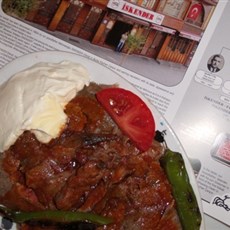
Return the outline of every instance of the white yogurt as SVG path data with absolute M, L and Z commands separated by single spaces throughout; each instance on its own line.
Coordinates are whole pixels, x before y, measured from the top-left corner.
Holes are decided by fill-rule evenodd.
M 89 84 L 90 80 L 89 74 L 86 68 L 80 64 L 68 61 L 64 61 L 60 63 L 38 63 L 30 68 L 18 73 L 13 76 L 6 82 L 0 86 L 0 119 L 1 123 L 0 128 L 0 152 L 8 149 L 25 130 L 31 130 L 41 142 L 45 143 L 49 142 L 52 138 L 57 138 L 67 121 L 67 117 L 64 111 L 66 105 L 84 86 Z

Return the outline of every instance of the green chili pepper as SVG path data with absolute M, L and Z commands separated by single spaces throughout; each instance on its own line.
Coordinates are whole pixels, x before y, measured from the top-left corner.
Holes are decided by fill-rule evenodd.
M 200 229 L 201 221 L 202 220 L 201 215 L 195 194 L 189 180 L 189 176 L 188 176 L 183 158 L 181 154 L 167 149 L 164 155 L 161 157 L 160 162 L 162 167 L 165 171 L 169 181 L 172 186 L 172 192 L 176 203 L 176 207 L 178 214 L 183 230 L 196 230 Z
M 98 215 L 93 213 L 79 212 L 66 211 L 56 210 L 34 211 L 30 212 L 14 211 L 3 206 L 0 206 L 0 212 L 1 212 L 7 217 L 16 223 L 23 223 L 27 221 L 50 221 L 60 223 L 66 223 L 83 221 L 99 225 L 104 225 L 112 223 L 112 219 Z

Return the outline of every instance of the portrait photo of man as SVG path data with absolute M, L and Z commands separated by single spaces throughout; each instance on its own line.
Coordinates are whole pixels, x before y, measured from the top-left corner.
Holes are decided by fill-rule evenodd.
M 224 60 L 223 56 L 219 54 L 216 54 L 212 56 L 209 60 L 207 66 L 209 70 L 210 71 L 214 73 L 215 73 L 221 70 L 224 64 Z

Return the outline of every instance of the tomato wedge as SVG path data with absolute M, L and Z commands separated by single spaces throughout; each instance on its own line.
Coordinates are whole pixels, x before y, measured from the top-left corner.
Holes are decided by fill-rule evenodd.
M 122 88 L 106 88 L 96 93 L 96 98 L 116 123 L 122 131 L 126 134 L 139 150 L 144 151 L 148 150 L 151 145 L 153 139 L 155 134 L 155 122 L 152 114 L 150 110 L 142 99 L 138 96 L 130 91 L 126 90 Z

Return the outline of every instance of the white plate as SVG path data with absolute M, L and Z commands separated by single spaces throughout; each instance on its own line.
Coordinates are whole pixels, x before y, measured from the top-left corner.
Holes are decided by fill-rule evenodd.
M 97 63 L 82 56 L 77 55 L 73 53 L 70 53 L 58 51 L 46 51 L 42 52 L 37 52 L 26 55 L 16 59 L 2 68 L 0 71 L 0 84 L 1 84 L 8 79 L 13 75 L 18 72 L 23 70 L 39 62 L 52 62 L 57 63 L 66 60 L 74 61 L 83 65 L 87 68 L 91 76 L 91 81 L 104 84 L 113 84 L 117 83 L 121 87 L 129 90 L 133 92 L 139 96 L 144 100 L 151 110 L 154 116 L 156 124 L 156 130 L 162 131 L 166 130 L 167 136 L 166 134 L 165 139 L 169 148 L 182 154 L 185 162 L 187 171 L 189 175 L 190 181 L 196 195 L 198 202 L 202 215 L 202 221 L 201 230 L 205 229 L 204 226 L 204 218 L 202 208 L 201 200 L 199 192 L 194 173 L 187 157 L 185 153 L 183 148 L 178 139 L 166 121 L 149 101 L 133 86 L 127 81 L 116 73 L 108 68 Z M 15 229 L 15 227 L 11 229 Z

